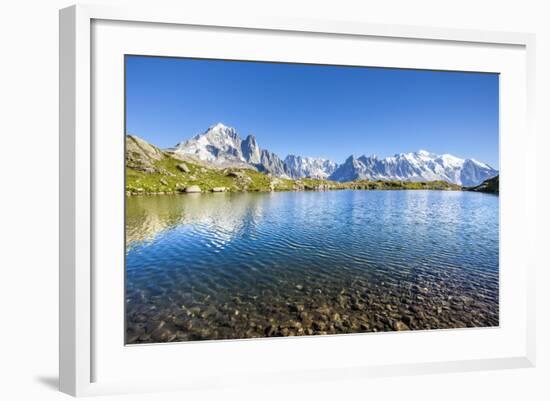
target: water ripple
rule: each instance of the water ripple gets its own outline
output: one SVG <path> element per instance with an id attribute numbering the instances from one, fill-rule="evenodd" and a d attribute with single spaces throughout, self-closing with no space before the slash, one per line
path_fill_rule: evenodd
<path id="1" fill-rule="evenodd" d="M 126 300 L 127 304 L 128 342 L 183 341 L 187 340 L 388 330 L 486 326 L 498 325 L 498 197 L 479 193 L 424 191 L 331 191 L 317 192 L 183 196 L 144 196 L 127 198 Z"/>

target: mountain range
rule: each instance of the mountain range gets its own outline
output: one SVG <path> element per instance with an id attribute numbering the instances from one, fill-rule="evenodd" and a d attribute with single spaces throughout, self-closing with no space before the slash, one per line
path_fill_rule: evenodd
<path id="1" fill-rule="evenodd" d="M 192 138 L 178 144 L 167 151 L 181 157 L 218 167 L 230 167 L 251 168 L 277 177 L 297 179 L 306 178 L 316 178 L 342 182 L 352 181 L 360 179 L 375 180 L 395 180 L 416 182 L 441 180 L 464 186 L 475 186 L 490 178 L 498 175 L 498 171 L 487 164 L 473 159 L 462 159 L 448 154 L 438 155 L 424 150 L 408 153 L 401 153 L 380 159 L 376 155 L 355 157 L 351 155 L 341 164 L 327 159 L 290 155 L 283 159 L 269 150 L 260 148 L 254 135 L 249 135 L 243 140 L 234 128 L 218 123 Z"/>

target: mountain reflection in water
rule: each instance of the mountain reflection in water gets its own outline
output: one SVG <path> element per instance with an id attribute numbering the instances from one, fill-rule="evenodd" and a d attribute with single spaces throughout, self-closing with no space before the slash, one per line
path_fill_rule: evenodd
<path id="1" fill-rule="evenodd" d="M 138 343 L 367 332 L 395 330 L 498 326 L 499 197 L 487 194 L 455 191 L 329 191 L 324 192 L 234 193 L 140 196 L 126 197 L 126 297 L 127 343 Z"/>

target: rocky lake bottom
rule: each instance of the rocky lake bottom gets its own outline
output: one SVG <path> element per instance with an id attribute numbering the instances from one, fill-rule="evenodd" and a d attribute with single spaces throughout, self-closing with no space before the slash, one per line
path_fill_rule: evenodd
<path id="1" fill-rule="evenodd" d="M 338 191 L 326 192 L 247 194 L 202 194 L 128 197 L 126 237 L 126 344 L 291 336 L 499 326 L 498 217 L 498 197 L 480 193 L 438 191 Z"/>

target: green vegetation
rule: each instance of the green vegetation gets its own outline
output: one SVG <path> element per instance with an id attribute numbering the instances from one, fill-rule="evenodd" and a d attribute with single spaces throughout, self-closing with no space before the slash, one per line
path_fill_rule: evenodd
<path id="1" fill-rule="evenodd" d="M 377 181 L 359 180 L 356 181 L 344 183 L 345 186 L 352 189 L 386 190 L 458 190 L 462 189 L 459 185 L 453 184 L 442 180 L 426 182 L 391 181 L 383 181 L 379 180 Z"/>
<path id="2" fill-rule="evenodd" d="M 185 161 L 168 152 L 163 151 L 158 148 L 135 136 L 126 136 L 126 191 L 127 195 L 140 194 L 157 194 L 187 192 L 233 192 L 254 191 L 258 192 L 279 191 L 336 190 L 347 189 L 378 190 L 420 190 L 424 189 L 445 190 L 461 190 L 460 186 L 441 181 L 426 182 L 378 181 L 359 180 L 344 183 L 326 180 L 307 178 L 296 180 L 279 178 L 248 168 L 233 168 L 217 169 L 195 162 Z"/>
<path id="3" fill-rule="evenodd" d="M 331 190 L 348 189 L 383 190 L 399 190 L 403 189 L 412 190 L 432 189 L 439 190 L 460 190 L 462 187 L 442 181 L 426 182 L 383 181 L 373 181 L 361 180 L 343 183 L 326 180 L 306 178 L 299 180 L 284 179 L 271 176 L 251 169 L 241 168 L 235 168 L 217 169 L 177 159 L 168 153 L 157 159 L 137 159 L 135 154 L 127 153 L 126 180 L 126 191 L 128 195 L 137 194 L 157 194 L 185 192 L 186 188 L 196 185 L 204 192 L 216 190 L 229 192 L 252 191 L 266 192 L 271 191 Z"/>
<path id="4" fill-rule="evenodd" d="M 132 192 L 175 192 L 188 186 L 194 185 L 198 185 L 204 190 L 210 190 L 214 187 L 233 187 L 233 181 L 230 177 L 226 176 L 215 170 L 209 169 L 190 163 L 184 163 L 190 169 L 187 174 L 176 167 L 183 162 L 170 157 L 167 157 L 153 163 L 154 171 L 150 172 L 127 167 L 126 170 L 126 190 Z"/>

